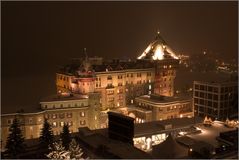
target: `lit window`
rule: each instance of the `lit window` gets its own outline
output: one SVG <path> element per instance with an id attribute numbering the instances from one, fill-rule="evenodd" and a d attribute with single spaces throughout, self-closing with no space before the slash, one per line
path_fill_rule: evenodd
<path id="1" fill-rule="evenodd" d="M 85 112 L 81 112 L 81 117 L 85 117 Z"/>
<path id="2" fill-rule="evenodd" d="M 80 120 L 80 125 L 85 125 L 86 124 L 85 120 L 81 121 Z"/>
<path id="3" fill-rule="evenodd" d="M 74 124 L 71 122 L 72 121 L 68 122 L 68 126 L 72 126 Z"/>
<path id="4" fill-rule="evenodd" d="M 56 127 L 57 125 L 56 121 L 55 123 L 54 121 L 52 124 L 53 127 Z"/>
<path id="5" fill-rule="evenodd" d="M 67 118 L 72 118 L 72 113 L 67 113 Z"/>
<path id="6" fill-rule="evenodd" d="M 97 116 L 96 115 L 94 119 L 97 120 Z"/>
<path id="7" fill-rule="evenodd" d="M 57 118 L 57 115 L 56 114 L 52 114 L 52 118 L 55 119 Z"/>
<path id="8" fill-rule="evenodd" d="M 60 122 L 60 125 L 61 127 L 64 126 L 64 122 Z"/>
<path id="9" fill-rule="evenodd" d="M 48 119 L 50 116 L 47 114 L 45 114 L 44 117 L 46 119 Z"/>
<path id="10" fill-rule="evenodd" d="M 134 99 L 131 99 L 131 103 L 132 105 L 134 101 L 132 100 Z"/>
<path id="11" fill-rule="evenodd" d="M 151 85 L 149 85 L 149 90 L 151 90 Z"/>

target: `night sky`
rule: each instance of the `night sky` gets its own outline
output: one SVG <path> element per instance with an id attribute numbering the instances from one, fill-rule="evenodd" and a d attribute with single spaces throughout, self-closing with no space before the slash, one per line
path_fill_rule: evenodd
<path id="1" fill-rule="evenodd" d="M 237 58 L 238 30 L 238 6 L 237 2 L 1 2 L 1 26 L 2 32 L 1 49 L 2 99 L 2 106 L 18 106 L 38 104 L 39 98 L 55 93 L 55 74 L 57 67 L 67 63 L 69 59 L 83 56 L 83 48 L 87 47 L 87 51 L 90 56 L 101 56 L 105 58 L 134 58 L 141 54 L 154 37 L 158 29 L 171 48 L 177 53 L 182 53 L 190 55 L 201 52 L 205 50 L 215 53 L 226 59 Z"/>

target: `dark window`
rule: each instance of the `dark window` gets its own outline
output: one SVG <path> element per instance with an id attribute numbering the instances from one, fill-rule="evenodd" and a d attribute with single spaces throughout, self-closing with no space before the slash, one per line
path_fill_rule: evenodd
<path id="1" fill-rule="evenodd" d="M 213 107 L 216 108 L 218 107 L 218 103 L 217 102 L 213 102 Z"/>
<path id="2" fill-rule="evenodd" d="M 198 98 L 195 98 L 194 101 L 196 103 L 198 103 Z"/>
<path id="3" fill-rule="evenodd" d="M 212 109 L 208 108 L 208 113 L 211 114 L 212 113 Z"/>
<path id="4" fill-rule="evenodd" d="M 221 93 L 224 93 L 225 89 L 223 86 L 221 89 Z"/>
<path id="5" fill-rule="evenodd" d="M 212 101 L 208 101 L 208 106 L 212 107 Z"/>
<path id="6" fill-rule="evenodd" d="M 218 92 L 218 88 L 216 87 L 214 87 L 213 90 L 214 93 L 217 93 Z"/>
<path id="7" fill-rule="evenodd" d="M 204 112 L 204 107 L 199 107 L 199 111 L 201 112 Z"/>
<path id="8" fill-rule="evenodd" d="M 218 100 L 218 95 L 214 95 L 214 100 Z"/>
<path id="9" fill-rule="evenodd" d="M 195 91 L 195 96 L 197 96 L 198 98 L 199 92 L 197 91 Z"/>
<path id="10" fill-rule="evenodd" d="M 204 100 L 202 99 L 200 99 L 200 104 L 203 105 L 204 105 Z"/>
<path id="11" fill-rule="evenodd" d="M 200 90 L 204 90 L 205 88 L 205 86 L 201 85 L 200 86 Z"/>
<path id="12" fill-rule="evenodd" d="M 213 90 L 211 86 L 209 86 L 208 89 L 208 91 L 212 92 L 212 90 Z"/>
<path id="13" fill-rule="evenodd" d="M 212 94 L 208 94 L 208 99 L 212 99 Z"/>
<path id="14" fill-rule="evenodd" d="M 200 92 L 200 97 L 203 98 L 204 98 L 204 93 L 202 92 Z"/>
<path id="15" fill-rule="evenodd" d="M 195 85 L 195 89 L 199 89 L 199 85 Z"/>

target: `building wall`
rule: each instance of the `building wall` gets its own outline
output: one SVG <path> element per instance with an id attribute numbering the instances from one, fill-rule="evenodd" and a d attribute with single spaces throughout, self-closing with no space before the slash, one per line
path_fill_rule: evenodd
<path id="1" fill-rule="evenodd" d="M 101 92 L 101 100 L 102 106 L 101 110 L 114 109 L 112 108 L 123 107 L 128 104 L 133 104 L 136 97 L 147 94 L 155 93 L 161 95 L 169 96 L 173 96 L 174 92 L 174 80 L 176 76 L 176 70 L 178 62 L 177 60 L 164 60 L 157 62 L 156 68 L 136 69 L 130 69 L 115 71 L 106 70 L 105 72 L 95 72 L 95 79 L 94 83 L 95 87 L 95 91 Z M 63 88 L 69 91 L 82 93 L 82 86 L 80 82 L 81 80 L 80 78 L 76 78 L 71 77 L 72 81 L 69 82 L 74 84 L 69 84 L 68 81 L 63 80 L 58 78 L 64 75 L 56 74 L 58 75 L 57 82 L 57 87 L 58 91 Z M 72 89 L 76 87 L 67 87 L 76 85 L 73 83 L 78 83 L 78 89 Z M 120 89 L 123 92 L 118 93 Z"/>
<path id="2" fill-rule="evenodd" d="M 123 107 L 127 104 L 130 104 L 132 99 L 133 101 L 136 96 L 139 96 L 145 94 L 151 94 L 153 90 L 153 86 L 152 86 L 154 79 L 154 71 L 153 67 L 148 69 L 133 69 L 129 70 L 113 71 L 101 72 L 95 73 L 95 77 L 94 81 L 88 82 L 84 82 L 83 78 L 78 78 L 71 76 L 66 75 L 57 73 L 56 86 L 57 84 L 57 91 L 64 92 L 87 93 L 97 91 L 101 93 L 101 110 L 105 110 L 119 107 Z M 148 88 L 150 84 L 150 90 Z"/>
<path id="3" fill-rule="evenodd" d="M 231 113 L 232 115 L 234 104 L 235 106 L 236 101 L 238 101 L 237 97 L 238 91 L 238 86 L 237 82 L 217 83 L 197 82 L 195 80 L 193 90 L 193 99 L 195 110 L 195 114 L 201 117 L 209 116 L 210 117 L 225 120 Z"/>
<path id="4" fill-rule="evenodd" d="M 73 83 L 74 79 L 74 76 L 68 75 L 66 74 L 56 73 L 56 82 L 57 92 L 66 92 L 74 89 L 74 87 L 75 87 Z"/>
<path id="5" fill-rule="evenodd" d="M 174 60 L 163 60 L 156 62 L 155 78 L 154 91 L 155 94 L 166 96 L 173 96 L 174 94 L 174 80 L 176 76 L 176 69 L 178 66 L 178 61 L 173 59 Z"/>
<path id="6" fill-rule="evenodd" d="M 43 122 L 44 118 L 43 116 L 43 112 L 37 112 L 39 113 L 25 114 L 20 113 L 18 114 L 11 114 L 1 115 L 1 149 L 5 149 L 3 148 L 5 147 L 7 138 L 10 132 L 9 129 L 15 117 L 18 118 L 19 122 L 21 126 L 22 133 L 25 139 L 30 139 L 39 137 Z"/>
<path id="7" fill-rule="evenodd" d="M 100 111 L 100 93 L 90 93 L 88 99 L 70 100 L 59 101 L 43 102 L 40 103 L 43 111 L 34 113 L 23 113 L 5 114 L 1 115 L 1 148 L 5 148 L 7 138 L 9 134 L 9 128 L 12 122 L 15 117 L 19 119 L 21 126 L 23 136 L 27 139 L 38 138 L 40 134 L 45 117 L 51 126 L 54 135 L 58 135 L 62 132 L 62 128 L 65 123 L 69 125 L 70 132 L 78 132 L 78 128 L 83 127 L 88 127 L 91 129 L 96 129 L 100 127 L 99 120 L 98 122 Z"/>
<path id="8" fill-rule="evenodd" d="M 193 117 L 193 112 L 192 99 L 186 100 L 178 101 L 167 103 L 161 103 L 155 104 L 142 100 L 139 97 L 138 99 L 137 97 L 136 102 L 137 107 L 151 111 L 152 111 L 152 121 L 164 120 L 169 119 L 176 118 L 180 118 L 188 116 Z"/>

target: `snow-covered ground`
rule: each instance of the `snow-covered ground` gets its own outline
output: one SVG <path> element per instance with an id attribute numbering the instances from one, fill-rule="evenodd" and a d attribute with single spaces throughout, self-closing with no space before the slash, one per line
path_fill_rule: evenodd
<path id="1" fill-rule="evenodd" d="M 203 124 L 196 126 L 201 129 L 202 132 L 198 134 L 191 135 L 187 135 L 191 138 L 199 141 L 204 141 L 214 146 L 215 147 L 217 147 L 219 144 L 217 140 L 216 139 L 217 136 L 219 136 L 220 132 L 224 132 L 228 131 L 235 130 L 235 128 L 229 128 L 224 126 L 224 124 L 219 121 L 215 121 L 212 125 L 211 127 L 205 127 Z"/>

